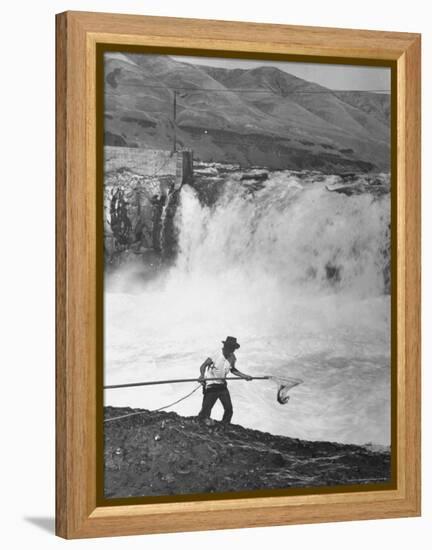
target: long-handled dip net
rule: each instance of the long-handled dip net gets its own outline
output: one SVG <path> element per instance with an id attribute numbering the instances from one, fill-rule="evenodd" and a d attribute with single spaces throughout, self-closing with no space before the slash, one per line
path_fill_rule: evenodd
<path id="1" fill-rule="evenodd" d="M 277 402 L 282 405 L 287 404 L 290 398 L 289 392 L 293 388 L 303 383 L 303 380 L 296 378 L 267 375 L 265 376 L 257 376 L 251 377 L 251 380 L 268 380 L 274 382 L 277 386 L 277 395 L 276 393 Z M 104 386 L 104 390 L 113 389 L 146 386 L 177 383 L 194 382 L 201 382 L 201 380 L 194 378 L 187 379 L 177 379 L 143 382 L 124 384 L 110 385 Z M 168 408 L 191 396 L 200 386 L 200 383 L 194 390 L 176 401 L 158 409 L 158 411 Z M 229 380 L 244 380 L 244 378 L 235 376 L 218 379 L 212 379 L 212 381 L 218 380 L 222 381 Z M 118 417 L 106 419 L 105 422 L 143 413 L 139 412 L 137 413 L 132 413 Z"/>

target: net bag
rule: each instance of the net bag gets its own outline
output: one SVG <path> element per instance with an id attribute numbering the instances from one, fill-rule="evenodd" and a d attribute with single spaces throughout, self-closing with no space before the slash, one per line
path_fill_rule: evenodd
<path id="1" fill-rule="evenodd" d="M 269 379 L 276 383 L 278 388 L 277 391 L 277 401 L 282 405 L 287 404 L 290 398 L 289 391 L 293 388 L 303 383 L 303 380 L 295 378 L 286 377 L 286 378 L 270 376 Z"/>

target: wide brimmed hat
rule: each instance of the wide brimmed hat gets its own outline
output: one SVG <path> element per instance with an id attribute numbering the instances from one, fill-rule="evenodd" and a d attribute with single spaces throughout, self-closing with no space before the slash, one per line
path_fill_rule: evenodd
<path id="1" fill-rule="evenodd" d="M 226 340 L 221 342 L 227 347 L 231 347 L 234 349 L 238 349 L 240 348 L 240 344 L 238 343 L 236 338 L 231 336 L 227 336 Z"/>

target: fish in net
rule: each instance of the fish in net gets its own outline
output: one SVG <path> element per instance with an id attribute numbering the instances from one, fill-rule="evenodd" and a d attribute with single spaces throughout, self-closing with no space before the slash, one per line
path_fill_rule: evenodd
<path id="1" fill-rule="evenodd" d="M 288 403 L 290 397 L 289 393 L 291 389 L 303 383 L 303 380 L 295 378 L 287 377 L 281 377 L 269 376 L 268 378 L 277 384 L 278 389 L 277 390 L 277 402 L 283 405 Z"/>

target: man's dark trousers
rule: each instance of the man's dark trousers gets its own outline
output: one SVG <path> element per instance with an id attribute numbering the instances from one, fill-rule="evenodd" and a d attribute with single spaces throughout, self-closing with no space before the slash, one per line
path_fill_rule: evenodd
<path id="1" fill-rule="evenodd" d="M 224 414 L 222 420 L 225 423 L 230 423 L 233 413 L 233 409 L 230 394 L 226 385 L 227 384 L 212 384 L 203 390 L 204 394 L 202 408 L 197 418 L 203 419 L 210 418 L 211 410 L 218 399 L 220 400 L 224 408 Z"/>

